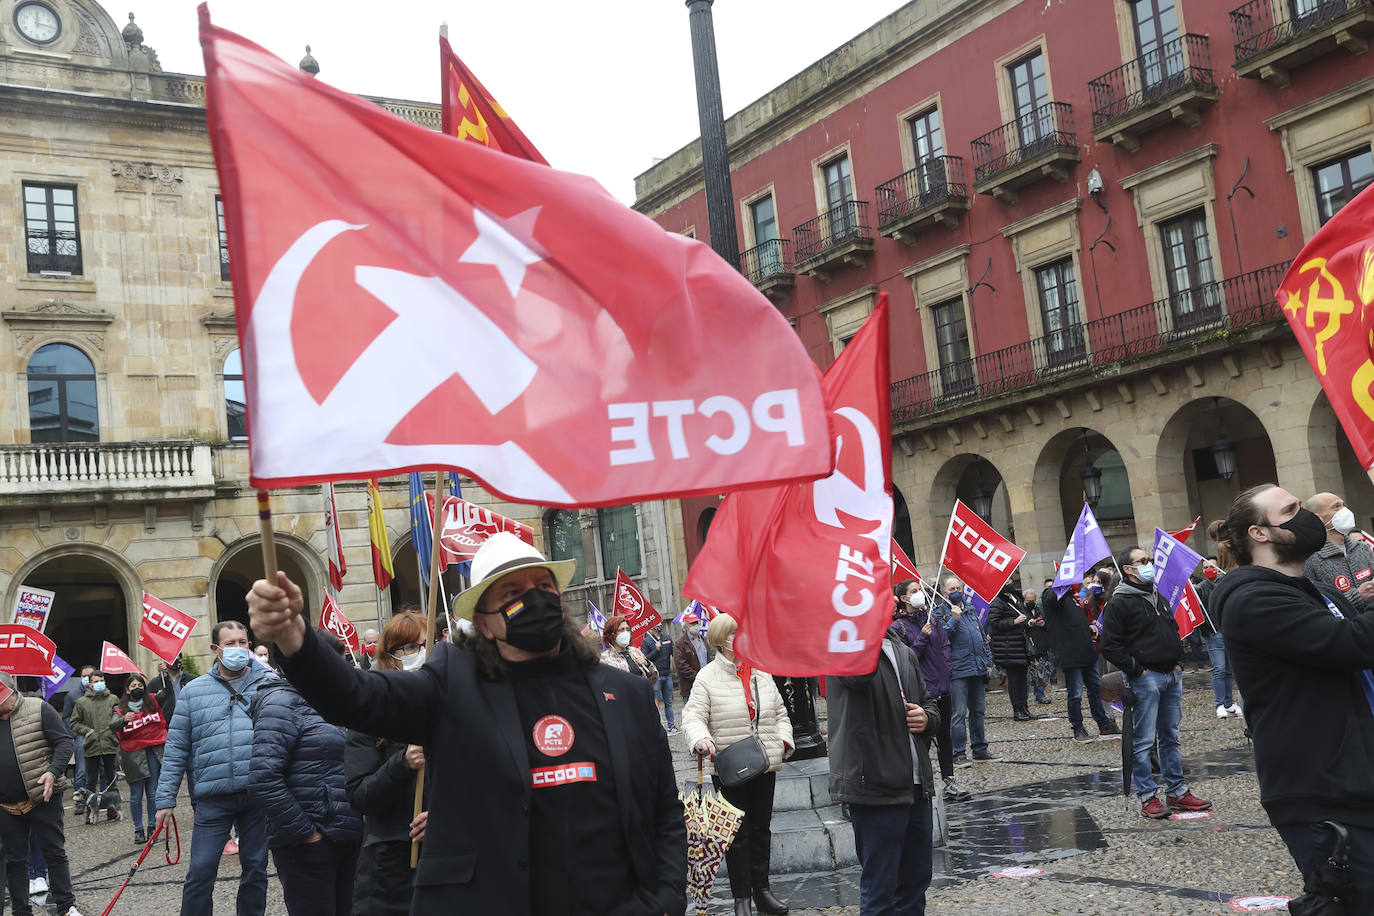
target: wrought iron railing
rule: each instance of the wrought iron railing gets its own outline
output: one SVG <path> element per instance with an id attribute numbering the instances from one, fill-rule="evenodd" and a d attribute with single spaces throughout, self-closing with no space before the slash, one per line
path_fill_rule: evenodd
<path id="1" fill-rule="evenodd" d="M 875 194 L 880 227 L 930 205 L 953 198 L 967 199 L 968 193 L 964 178 L 962 157 L 938 156 L 924 159 L 914 168 L 876 187 Z"/>
<path id="2" fill-rule="evenodd" d="M 1203 35 L 1188 34 L 1163 45 L 1089 82 L 1089 88 L 1094 128 L 1153 103 L 1185 87 L 1216 88 L 1213 72 L 1211 68 L 1208 39 Z"/>
<path id="3" fill-rule="evenodd" d="M 1305 32 L 1354 11 L 1374 9 L 1374 0 L 1285 0 L 1285 7 L 1289 12 L 1288 18 L 1276 19 L 1272 0 L 1251 0 L 1230 12 L 1235 49 L 1235 63 L 1239 65 L 1251 57 L 1299 37 Z"/>
<path id="4" fill-rule="evenodd" d="M 28 494 L 61 490 L 70 490 L 208 487 L 214 484 L 209 445 L 197 440 L 165 440 L 161 441 L 113 443 L 62 443 L 0 446 L 0 495 Z"/>
<path id="5" fill-rule="evenodd" d="M 791 253 L 791 241 L 783 239 L 772 239 L 755 246 L 739 255 L 740 270 L 752 284 L 757 285 L 776 275 L 792 273 L 794 269 Z"/>
<path id="6" fill-rule="evenodd" d="M 795 256 L 799 262 L 812 258 L 855 238 L 872 238 L 873 232 L 869 217 L 869 203 L 862 201 L 847 201 L 830 208 L 816 218 L 794 228 Z"/>
<path id="7" fill-rule="evenodd" d="M 76 275 L 82 274 L 81 254 L 78 234 L 73 231 L 51 231 L 40 234 L 30 234 L 27 239 L 27 269 L 29 273 L 52 272 L 68 273 Z"/>
<path id="8" fill-rule="evenodd" d="M 1022 389 L 1064 374 L 1093 369 L 1167 349 L 1174 343 L 1281 317 L 1275 293 L 1290 263 L 1283 262 L 1083 324 L 1073 324 L 1028 341 L 893 383 L 892 388 L 893 423 L 907 422 L 952 406 Z"/>
<path id="9" fill-rule="evenodd" d="M 1076 146 L 1076 138 L 1072 118 L 1072 109 L 1068 103 L 1050 102 L 1027 113 L 972 141 L 971 145 L 975 183 L 986 180 L 1047 150 L 1057 146 Z"/>

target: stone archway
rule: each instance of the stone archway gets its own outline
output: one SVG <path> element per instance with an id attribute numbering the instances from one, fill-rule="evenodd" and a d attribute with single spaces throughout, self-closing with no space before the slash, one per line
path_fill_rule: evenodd
<path id="1" fill-rule="evenodd" d="M 934 540 L 938 550 L 943 543 L 943 534 L 956 498 L 973 508 L 978 497 L 983 494 L 988 499 L 990 511 L 986 520 L 1001 533 L 1015 541 L 1009 492 L 1003 476 L 999 469 L 984 456 L 970 453 L 963 453 L 947 460 L 935 474 L 931 486 L 931 522 L 938 527 L 938 535 Z"/>
<path id="2" fill-rule="evenodd" d="M 1047 566 L 1058 560 L 1086 500 L 1083 472 L 1089 464 L 1100 472 L 1100 495 L 1093 511 L 1111 547 L 1119 549 L 1137 541 L 1134 503 L 1129 473 L 1117 445 L 1105 435 L 1091 428 L 1075 427 L 1058 432 L 1046 442 L 1036 460 L 1033 483 L 1033 499 L 1039 542 L 1047 552 Z"/>
<path id="3" fill-rule="evenodd" d="M 1324 392 L 1321 392 L 1314 402 L 1308 427 L 1308 444 L 1312 459 L 1315 481 L 1314 492 L 1330 491 L 1340 495 L 1355 513 L 1358 525 L 1365 530 L 1374 530 L 1374 485 L 1360 463 Z M 1302 500 L 1313 494 L 1294 493 Z"/>
<path id="4" fill-rule="evenodd" d="M 221 620 L 234 620 L 249 625 L 246 595 L 254 582 L 263 576 L 260 536 L 254 535 L 232 543 L 218 558 L 210 575 L 210 627 Z M 293 536 L 277 533 L 275 539 L 278 567 L 301 588 L 307 619 L 313 622 L 322 597 L 325 578 L 319 557 L 307 543 Z"/>
<path id="5" fill-rule="evenodd" d="M 916 550 L 913 540 L 912 521 L 909 507 L 904 496 L 899 488 L 894 483 L 893 490 L 894 513 L 892 535 L 894 540 L 910 558 L 916 556 Z"/>

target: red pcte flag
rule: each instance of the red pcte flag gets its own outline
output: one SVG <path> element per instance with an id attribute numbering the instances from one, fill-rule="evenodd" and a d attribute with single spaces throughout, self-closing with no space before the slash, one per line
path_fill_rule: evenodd
<path id="1" fill-rule="evenodd" d="M 143 615 L 140 627 L 139 644 L 170 665 L 181 652 L 184 645 L 196 623 L 195 619 L 165 602 L 145 592 L 143 598 Z"/>
<path id="2" fill-rule="evenodd" d="M 783 676 L 856 675 L 873 672 L 883 636 L 891 621 L 891 527 L 894 513 L 890 477 L 890 391 L 887 294 L 880 294 L 873 313 L 825 374 L 822 384 L 833 419 L 836 469 L 828 478 L 810 483 L 728 493 L 715 516 L 707 542 L 690 569 L 683 594 L 715 604 L 739 619 L 735 653 L 760 669 Z"/>
<path id="3" fill-rule="evenodd" d="M 456 55 L 447 39 L 440 36 L 441 78 L 441 128 L 443 133 L 546 165 L 547 161 L 476 77 Z"/>
<path id="4" fill-rule="evenodd" d="M 109 674 L 142 674 L 141 670 L 129 656 L 112 643 L 105 641 L 102 646 L 100 671 Z"/>
<path id="5" fill-rule="evenodd" d="M 507 500 L 553 506 L 616 505 L 824 475 L 833 467 L 827 418 L 816 367 L 782 314 L 732 266 L 699 242 L 671 233 L 610 197 L 596 182 L 425 129 L 299 71 L 239 36 L 212 26 L 202 5 L 208 123 L 226 210 L 246 391 L 252 485 L 263 489 L 436 468 L 461 468 Z"/>
<path id="6" fill-rule="evenodd" d="M 642 643 L 644 635 L 662 620 L 661 616 L 648 602 L 642 593 L 622 570 L 618 568 L 615 598 L 612 613 L 624 617 L 631 627 L 631 644 L 637 647 Z"/>
<path id="7" fill-rule="evenodd" d="M 1027 552 L 1002 536 L 961 501 L 956 500 L 942 553 L 942 566 L 960 579 L 980 597 L 990 603 L 1002 589 Z"/>

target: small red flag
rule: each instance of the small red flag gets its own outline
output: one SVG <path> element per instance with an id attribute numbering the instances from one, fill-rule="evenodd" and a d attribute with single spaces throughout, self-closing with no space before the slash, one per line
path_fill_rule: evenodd
<path id="1" fill-rule="evenodd" d="M 9 674 L 48 677 L 54 673 L 55 644 L 40 631 L 24 624 L 0 624 L 0 670 Z"/>
<path id="2" fill-rule="evenodd" d="M 981 598 L 990 603 L 1002 589 L 1027 552 L 1002 536 L 961 501 L 957 500 L 947 529 L 942 556 L 942 566 L 958 577 Z"/>
<path id="3" fill-rule="evenodd" d="M 1293 263 L 1276 293 L 1280 306 L 1330 402 L 1363 468 L 1374 469 L 1374 234 L 1374 186 L 1370 186 L 1348 203 L 1313 236 Z"/>
<path id="4" fill-rule="evenodd" d="M 112 643 L 105 641 L 102 646 L 100 671 L 109 674 L 142 674 L 141 670 L 129 656 Z"/>
<path id="5" fill-rule="evenodd" d="M 1185 542 L 1189 538 L 1196 528 L 1200 521 L 1200 515 L 1188 526 L 1175 532 L 1169 532 L 1169 535 L 1180 542 Z"/>
<path id="6" fill-rule="evenodd" d="M 1185 638 L 1198 626 L 1205 620 L 1200 600 L 1190 580 L 1184 588 L 1174 612 L 1175 619 L 1178 627 L 1180 639 Z"/>
<path id="7" fill-rule="evenodd" d="M 343 580 L 347 570 L 342 545 L 333 482 L 324 485 L 325 505 L 325 519 L 328 561 L 328 575 L 330 583 L 336 592 L 343 588 Z"/>
<path id="8" fill-rule="evenodd" d="M 196 622 L 194 618 L 184 613 L 167 603 L 145 592 L 143 598 L 143 617 L 140 627 L 139 644 L 170 665 L 180 653 Z"/>
<path id="9" fill-rule="evenodd" d="M 545 159 L 475 76 L 455 54 L 447 38 L 440 36 L 441 74 L 441 129 L 445 134 L 487 146 L 505 153 L 548 165 Z"/>
<path id="10" fill-rule="evenodd" d="M 617 569 L 617 581 L 613 613 L 625 618 L 630 625 L 632 645 L 639 646 L 648 630 L 662 621 L 661 616 L 651 605 L 622 569 Z"/>
<path id="11" fill-rule="evenodd" d="M 444 504 L 440 542 L 442 550 L 441 563 L 445 566 L 472 560 L 478 548 L 495 533 L 502 531 L 513 533 L 530 545 L 534 545 L 534 533 L 531 527 L 498 514 L 487 508 L 470 503 L 458 497 L 450 495 L 444 499 Z"/>
<path id="12" fill-rule="evenodd" d="M 893 578 L 894 582 L 899 582 L 908 579 L 913 579 L 919 584 L 923 584 L 924 580 L 911 559 L 907 555 L 899 544 L 894 539 L 892 543 L 892 556 Z"/>
<path id="13" fill-rule="evenodd" d="M 356 628 L 349 618 L 343 614 L 331 595 L 325 594 L 319 621 L 320 626 L 332 632 L 340 638 L 356 658 L 362 651 L 360 639 Z"/>

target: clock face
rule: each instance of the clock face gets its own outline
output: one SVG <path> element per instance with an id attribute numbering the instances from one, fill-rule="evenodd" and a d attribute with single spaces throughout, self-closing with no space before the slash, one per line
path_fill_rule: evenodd
<path id="1" fill-rule="evenodd" d="M 37 44 L 47 44 L 52 42 L 60 35 L 61 23 L 55 12 L 46 5 L 36 2 L 26 2 L 17 7 L 14 19 L 17 28 L 24 37 Z"/>

